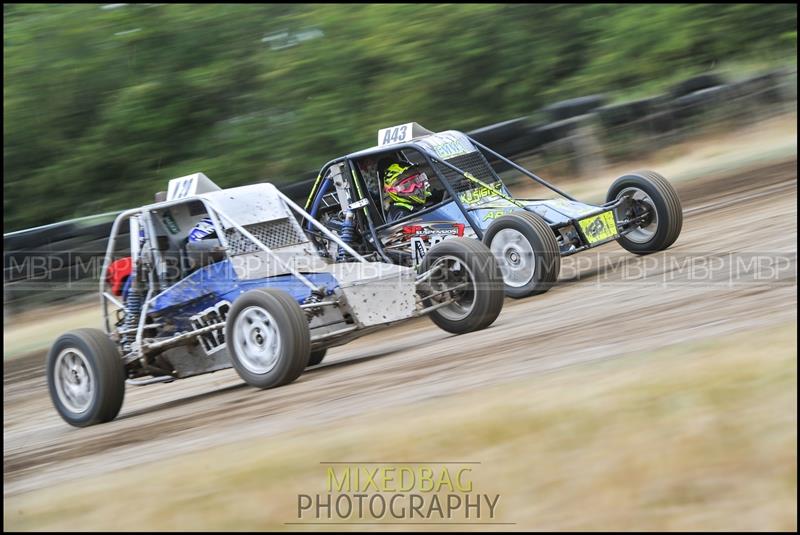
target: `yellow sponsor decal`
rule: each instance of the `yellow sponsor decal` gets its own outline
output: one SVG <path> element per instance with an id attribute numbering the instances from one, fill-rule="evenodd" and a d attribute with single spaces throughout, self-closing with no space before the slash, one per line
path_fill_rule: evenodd
<path id="1" fill-rule="evenodd" d="M 616 222 L 612 211 L 608 211 L 601 214 L 580 220 L 579 224 L 583 233 L 586 237 L 589 244 L 593 244 L 599 242 L 615 237 L 617 234 Z"/>
<path id="2" fill-rule="evenodd" d="M 485 187 L 481 187 L 468 190 L 460 194 L 459 197 L 462 204 L 471 205 L 476 203 L 487 197 L 498 195 L 496 194 L 502 187 L 502 182 L 495 182 L 494 184 L 490 184 L 491 188 Z"/>
<path id="3" fill-rule="evenodd" d="M 482 221 L 486 221 L 491 219 L 495 219 L 501 217 L 507 213 L 509 213 L 513 210 L 509 209 L 504 210 L 495 210 L 487 212 L 483 217 Z"/>

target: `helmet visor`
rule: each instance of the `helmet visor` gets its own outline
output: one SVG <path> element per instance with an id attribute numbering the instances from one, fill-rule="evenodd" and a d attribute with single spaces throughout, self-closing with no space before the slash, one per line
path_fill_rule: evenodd
<path id="1" fill-rule="evenodd" d="M 387 186 L 386 191 L 390 193 L 401 195 L 412 195 L 418 192 L 423 192 L 428 188 L 429 184 L 428 177 L 423 171 L 422 173 L 416 173 L 404 178 L 393 185 Z"/>

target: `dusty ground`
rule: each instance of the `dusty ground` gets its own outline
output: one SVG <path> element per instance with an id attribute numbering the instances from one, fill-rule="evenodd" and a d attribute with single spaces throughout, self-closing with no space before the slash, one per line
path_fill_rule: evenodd
<path id="1" fill-rule="evenodd" d="M 4 502 L 4 527 L 16 530 L 363 530 L 378 527 L 382 530 L 529 530 L 720 531 L 797 531 L 797 414 L 795 409 L 797 394 L 797 329 L 794 320 L 784 324 L 674 344 L 665 347 L 597 360 L 391 408 L 377 406 L 353 416 L 305 426 L 301 424 L 284 433 L 232 443 L 7 497 Z M 326 479 L 331 459 L 340 471 L 384 466 L 393 470 L 442 469 L 436 461 L 447 461 L 451 473 L 466 467 L 472 496 L 495 496 L 496 508 L 479 516 L 457 508 L 451 516 L 407 514 L 408 487 L 378 483 L 384 499 L 401 499 L 396 517 L 366 510 L 345 518 L 308 509 L 296 512 L 302 496 L 328 497 Z M 437 493 L 423 491 L 419 495 L 447 499 L 450 489 Z M 371 485 L 368 493 L 374 497 L 378 489 Z"/>
<path id="2" fill-rule="evenodd" d="M 593 360 L 659 348 L 677 342 L 724 335 L 796 320 L 796 228 L 797 206 L 796 159 L 784 163 L 701 182 L 694 181 L 678 184 L 686 215 L 682 235 L 666 255 L 637 258 L 613 244 L 592 252 L 564 259 L 559 286 L 543 296 L 517 301 L 507 300 L 502 314 L 490 329 L 456 338 L 435 328 L 428 320 L 418 320 L 333 350 L 324 363 L 289 386 L 264 392 L 249 388 L 230 370 L 173 383 L 128 389 L 120 417 L 111 423 L 80 430 L 69 427 L 54 413 L 46 392 L 41 355 L 4 363 L 4 497 L 10 497 L 58 483 L 72 481 L 221 444 L 284 433 L 296 428 L 404 405 Z"/>

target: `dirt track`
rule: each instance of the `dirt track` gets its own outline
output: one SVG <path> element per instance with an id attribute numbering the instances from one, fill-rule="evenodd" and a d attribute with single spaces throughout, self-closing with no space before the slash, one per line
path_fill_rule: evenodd
<path id="1" fill-rule="evenodd" d="M 58 482 L 68 481 L 217 444 L 278 433 L 285 430 L 468 389 L 573 364 L 660 347 L 677 341 L 722 335 L 796 318 L 797 177 L 795 160 L 756 171 L 679 185 L 685 216 L 683 232 L 668 254 L 638 258 L 614 244 L 564 260 L 559 286 L 542 296 L 516 301 L 506 300 L 504 311 L 491 329 L 457 338 L 435 328 L 427 319 L 417 320 L 331 351 L 324 364 L 308 372 L 292 385 L 264 392 L 245 386 L 232 370 L 172 383 L 127 389 L 125 403 L 117 421 L 85 429 L 72 429 L 57 416 L 47 396 L 42 355 L 6 362 L 4 373 L 4 496 L 9 496 Z M 739 279 L 729 278 L 738 269 Z"/>

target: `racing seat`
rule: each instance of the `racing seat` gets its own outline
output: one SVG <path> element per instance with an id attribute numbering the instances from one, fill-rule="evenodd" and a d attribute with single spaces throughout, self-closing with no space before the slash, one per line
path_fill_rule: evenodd
<path id="1" fill-rule="evenodd" d="M 171 283 L 181 279 L 183 275 L 183 256 L 182 251 L 178 250 L 172 246 L 170 239 L 167 235 L 156 235 L 155 244 L 157 249 L 161 255 L 161 262 L 157 269 L 160 277 L 167 283 Z"/>
<path id="2" fill-rule="evenodd" d="M 225 250 L 217 238 L 189 242 L 181 249 L 185 256 L 184 269 L 184 273 L 188 274 L 196 270 L 205 266 L 225 259 Z"/>
<path id="3" fill-rule="evenodd" d="M 386 213 L 382 196 L 382 192 L 378 189 L 368 187 L 367 189 L 370 200 L 374 208 L 372 211 L 380 220 L 374 222 L 376 226 L 382 225 L 386 220 Z"/>

